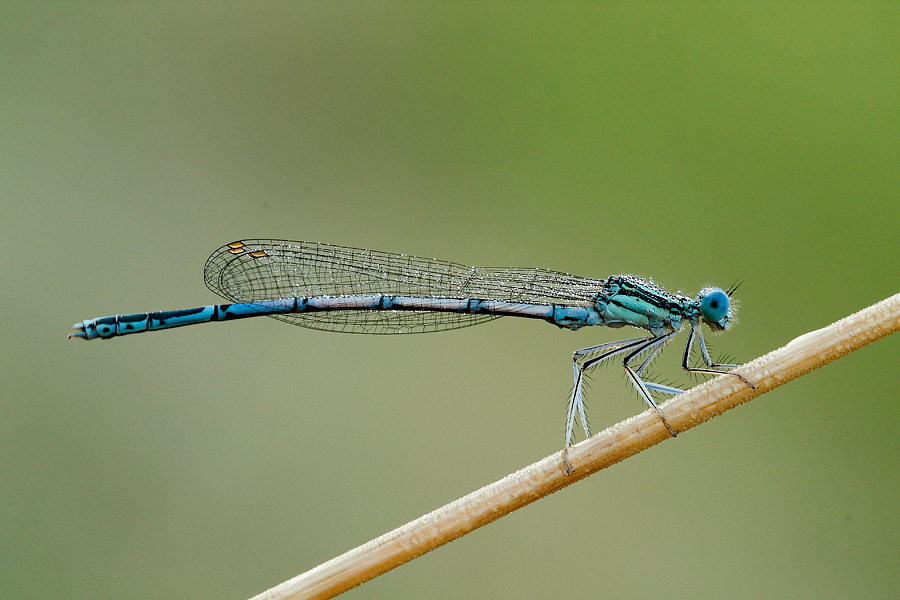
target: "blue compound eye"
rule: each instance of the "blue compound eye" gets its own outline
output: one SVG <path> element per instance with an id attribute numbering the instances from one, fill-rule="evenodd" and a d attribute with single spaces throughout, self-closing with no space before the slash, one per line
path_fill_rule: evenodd
<path id="1" fill-rule="evenodd" d="M 716 289 L 703 296 L 700 308 L 703 319 L 708 322 L 713 323 L 718 323 L 724 319 L 728 314 L 730 306 L 730 300 L 727 294 L 720 289 Z"/>

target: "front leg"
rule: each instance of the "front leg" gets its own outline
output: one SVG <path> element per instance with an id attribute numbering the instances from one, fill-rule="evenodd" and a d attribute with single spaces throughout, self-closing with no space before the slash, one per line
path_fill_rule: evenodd
<path id="1" fill-rule="evenodd" d="M 737 377 L 753 389 L 757 387 L 740 374 L 722 369 L 734 369 L 741 365 L 714 363 L 711 359 L 707 350 L 701 329 L 699 324 L 694 324 L 691 329 L 685 349 L 682 366 L 684 370 L 689 372 L 732 375 Z M 703 359 L 708 368 L 698 368 L 690 367 L 689 362 L 691 352 L 695 339 L 699 341 L 700 352 Z"/>

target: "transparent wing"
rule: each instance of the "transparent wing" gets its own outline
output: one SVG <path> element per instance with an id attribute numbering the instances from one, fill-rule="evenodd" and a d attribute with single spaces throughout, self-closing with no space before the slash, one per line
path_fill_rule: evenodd
<path id="1" fill-rule="evenodd" d="M 276 298 L 378 294 L 441 298 L 472 298 L 540 304 L 556 303 L 571 306 L 588 306 L 602 287 L 603 280 L 582 278 L 543 269 L 495 268 L 472 267 L 445 261 L 317 243 L 273 240 L 243 240 L 223 246 L 209 257 L 204 270 L 206 284 L 212 291 L 235 303 L 247 303 Z M 476 315 L 429 311 L 349 310 L 277 315 L 273 318 L 304 327 L 331 331 L 386 334 L 440 331 L 483 323 L 498 317 L 491 315 Z"/>

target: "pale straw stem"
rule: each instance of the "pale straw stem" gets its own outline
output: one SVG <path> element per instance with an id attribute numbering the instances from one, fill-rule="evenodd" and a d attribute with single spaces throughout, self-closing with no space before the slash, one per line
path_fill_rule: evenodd
<path id="1" fill-rule="evenodd" d="M 256 596 L 253 600 L 277 600 L 333 597 L 590 475 L 671 437 L 656 413 L 648 410 L 601 432 L 569 449 L 568 460 L 574 472 L 567 474 L 562 462 L 562 453 L 558 452 L 341 555 Z M 720 376 L 668 401 L 662 406 L 669 422 L 677 432 L 682 432 L 900 329 L 900 293 L 829 326 L 800 336 L 783 347 L 740 367 L 737 371 L 757 386 L 753 389 L 735 377 Z"/>

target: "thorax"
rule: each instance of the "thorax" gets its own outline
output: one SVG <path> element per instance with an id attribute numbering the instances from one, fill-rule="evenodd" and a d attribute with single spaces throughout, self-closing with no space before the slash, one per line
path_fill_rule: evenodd
<path id="1" fill-rule="evenodd" d="M 698 309 L 694 300 L 686 296 L 670 293 L 650 280 L 630 275 L 615 275 L 607 279 L 600 294 L 596 298 L 596 308 L 603 320 L 603 324 L 610 327 L 621 327 L 627 325 L 648 330 L 654 335 L 659 335 L 680 330 L 686 322 L 693 323 L 697 320 Z"/>

